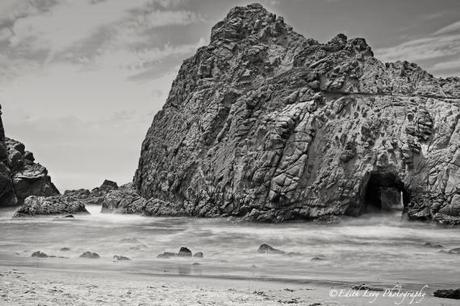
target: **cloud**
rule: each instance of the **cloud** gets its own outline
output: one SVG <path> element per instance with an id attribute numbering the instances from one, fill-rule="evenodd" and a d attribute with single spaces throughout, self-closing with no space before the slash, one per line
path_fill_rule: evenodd
<path id="1" fill-rule="evenodd" d="M 159 0 L 153 1 L 139 0 L 123 1 L 125 0 L 95 1 L 34 0 L 22 7 L 16 5 L 0 21 L 0 41 L 0 51 L 8 52 L 13 55 L 18 53 L 31 56 L 39 50 L 42 52 L 35 60 L 40 63 L 56 60 L 71 60 L 77 62 L 83 59 L 87 60 L 109 49 L 129 48 L 129 40 L 123 41 L 124 45 L 120 43 L 122 39 L 127 37 L 131 40 L 140 40 L 146 31 L 151 31 L 156 28 L 172 25 L 182 26 L 197 22 L 201 20 L 195 13 L 184 10 L 169 10 L 164 8 L 176 5 L 178 0 Z M 45 50 L 46 56 L 42 57 Z"/>
<path id="2" fill-rule="evenodd" d="M 428 70 L 439 75 L 445 75 L 460 74 L 460 70 L 457 63 L 460 61 L 460 20 L 440 29 L 425 37 L 411 40 L 396 46 L 376 50 L 377 57 L 385 61 L 390 61 L 405 60 L 417 62 L 421 64 Z"/>
<path id="3" fill-rule="evenodd" d="M 440 35 L 458 32 L 460 32 L 460 21 L 458 21 L 451 24 L 440 29 L 433 34 L 435 35 Z"/>

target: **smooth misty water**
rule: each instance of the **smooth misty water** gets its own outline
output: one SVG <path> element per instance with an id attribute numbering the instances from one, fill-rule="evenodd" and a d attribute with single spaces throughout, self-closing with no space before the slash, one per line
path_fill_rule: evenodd
<path id="1" fill-rule="evenodd" d="M 312 223 L 256 224 L 231 222 L 225 219 L 155 218 L 130 215 L 99 214 L 100 207 L 89 207 L 92 215 L 78 216 L 73 220 L 50 217 L 11 219 L 12 210 L 0 210 L 0 266 L 23 266 L 58 269 L 103 270 L 119 270 L 135 273 L 141 273 L 248 278 L 272 278 L 296 281 L 345 282 L 364 282 L 389 285 L 397 282 L 410 285 L 428 284 L 432 287 L 449 287 L 460 284 L 460 255 L 450 254 L 440 251 L 460 247 L 460 229 L 439 227 L 435 225 L 402 221 L 399 214 L 373 215 L 347 219 L 339 225 L 319 225 Z M 165 251 L 177 252 L 181 246 L 188 246 L 193 252 L 204 251 L 205 258 L 183 258 L 157 259 L 157 255 Z M 284 251 L 300 253 L 292 256 L 282 255 L 257 254 L 257 249 L 261 243 L 267 243 Z M 38 250 L 53 255 L 67 257 L 39 259 L 30 257 L 31 253 Z M 101 259 L 83 259 L 78 256 L 87 250 L 100 253 Z M 125 262 L 112 262 L 113 255 L 129 256 L 133 261 Z M 423 245 L 426 241 L 444 245 L 443 249 L 431 248 Z M 324 255 L 324 260 L 312 261 L 312 257 Z M 59 251 L 64 247 L 68 247 L 71 251 Z"/>

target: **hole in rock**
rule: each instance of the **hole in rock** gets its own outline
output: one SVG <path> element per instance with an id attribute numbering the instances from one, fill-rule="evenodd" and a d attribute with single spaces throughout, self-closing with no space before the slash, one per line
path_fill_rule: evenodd
<path id="1" fill-rule="evenodd" d="M 369 179 L 367 183 L 365 191 L 363 212 L 386 212 L 398 210 L 403 211 L 405 206 L 409 201 L 409 195 L 407 191 L 404 187 L 404 183 L 400 180 L 398 176 L 391 172 L 377 172 L 375 171 L 370 173 Z"/>

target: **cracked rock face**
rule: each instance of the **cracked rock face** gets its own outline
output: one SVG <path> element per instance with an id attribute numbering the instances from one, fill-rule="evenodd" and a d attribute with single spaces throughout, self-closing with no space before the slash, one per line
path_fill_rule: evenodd
<path id="1" fill-rule="evenodd" d="M 460 78 L 439 79 L 434 77 L 414 64 L 406 62 L 384 63 L 375 58 L 371 49 L 363 38 L 349 39 L 341 33 L 324 45 L 298 34 L 280 17 L 268 12 L 258 4 L 233 8 L 224 20 L 213 26 L 210 44 L 199 49 L 194 56 L 184 61 L 164 106 L 156 115 L 144 141 L 134 184 L 141 196 L 155 202 L 159 211 L 171 211 L 175 214 L 212 217 L 217 216 L 238 216 L 251 220 L 277 222 L 293 219 L 309 219 L 335 215 L 359 215 L 368 210 L 370 203 L 378 208 L 386 207 L 400 195 L 401 204 L 410 218 L 452 223 L 460 223 L 460 192 L 457 188 L 460 176 L 460 128 L 458 124 L 460 101 Z M 375 191 L 372 198 L 368 189 Z"/>
<path id="2" fill-rule="evenodd" d="M 0 112 L 0 206 L 22 205 L 27 197 L 32 196 L 51 196 L 59 194 L 59 192 L 52 182 L 50 177 L 46 168 L 36 162 L 32 152 L 27 151 L 24 144 L 13 139 L 6 138 L 1 117 L 1 110 Z"/>

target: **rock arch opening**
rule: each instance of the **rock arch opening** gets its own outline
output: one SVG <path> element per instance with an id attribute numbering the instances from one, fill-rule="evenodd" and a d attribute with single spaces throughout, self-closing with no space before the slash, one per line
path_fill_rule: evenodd
<path id="1" fill-rule="evenodd" d="M 394 172 L 388 172 L 372 171 L 365 186 L 362 210 L 363 213 L 376 212 L 384 212 L 399 211 L 403 212 L 409 201 L 409 194 L 400 178 Z"/>

